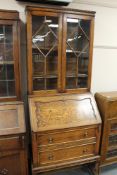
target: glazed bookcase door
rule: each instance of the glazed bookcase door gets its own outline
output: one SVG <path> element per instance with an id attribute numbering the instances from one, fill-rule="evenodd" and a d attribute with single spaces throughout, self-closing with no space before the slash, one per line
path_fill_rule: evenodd
<path id="1" fill-rule="evenodd" d="M 112 159 L 117 159 L 117 120 L 110 120 L 112 121 L 108 121 L 108 130 L 109 128 L 108 141 L 107 151 L 106 158 L 107 160 Z"/>
<path id="2" fill-rule="evenodd" d="M 19 99 L 20 95 L 19 90 L 19 76 L 18 58 L 19 60 L 18 54 L 19 56 L 18 47 L 18 32 L 17 30 L 18 24 L 16 21 L 4 20 L 0 20 L 0 100 L 9 99 Z"/>
<path id="3" fill-rule="evenodd" d="M 81 90 L 85 90 L 90 89 L 91 71 L 92 56 L 91 51 L 92 39 L 93 26 L 93 22 L 90 17 L 86 17 L 78 15 L 65 15 L 64 18 L 64 25 L 65 25 L 63 33 L 64 36 L 63 41 L 64 48 L 63 55 L 63 64 L 62 62 L 63 68 L 62 67 L 63 73 L 63 89 L 70 90 L 77 89 Z"/>
<path id="4" fill-rule="evenodd" d="M 60 32 L 61 24 L 61 18 L 58 14 L 54 13 L 47 13 L 45 12 L 41 13 L 34 12 L 33 11 L 32 16 L 28 15 L 28 21 L 31 21 L 27 24 L 29 25 L 28 27 L 29 37 L 31 36 L 29 45 L 28 45 L 30 52 L 29 59 L 28 57 L 29 67 L 29 74 L 30 74 L 28 82 L 29 87 L 29 91 L 31 94 L 32 90 L 35 93 L 40 91 L 41 93 L 47 91 L 56 91 L 60 89 L 61 83 L 61 74 L 60 70 L 61 62 L 61 30 Z M 29 31 L 30 28 L 30 33 Z"/>

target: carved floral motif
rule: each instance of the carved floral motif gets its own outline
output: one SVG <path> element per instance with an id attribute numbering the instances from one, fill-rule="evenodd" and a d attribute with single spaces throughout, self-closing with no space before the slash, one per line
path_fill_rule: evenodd
<path id="1" fill-rule="evenodd" d="M 8 170 L 4 168 L 5 169 L 0 170 L 0 175 L 7 175 L 8 174 Z"/>
<path id="2" fill-rule="evenodd" d="M 45 102 L 37 102 L 35 103 L 36 111 L 35 109 L 37 120 L 37 127 L 41 127 L 61 125 L 69 125 L 75 123 L 77 123 L 84 120 L 91 120 L 91 119 L 96 117 L 94 109 L 90 98 L 86 98 L 81 100 L 74 99 L 60 100 Z"/>

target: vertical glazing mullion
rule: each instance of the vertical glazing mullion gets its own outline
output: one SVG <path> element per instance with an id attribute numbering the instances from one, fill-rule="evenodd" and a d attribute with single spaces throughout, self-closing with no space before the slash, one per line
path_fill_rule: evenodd
<path id="1" fill-rule="evenodd" d="M 46 72 L 47 74 L 46 67 L 47 67 L 46 64 L 47 64 L 46 61 L 47 63 L 46 57 L 45 55 L 44 60 L 44 88 L 46 91 L 47 87 L 47 83 L 46 76 L 47 78 Z M 44 23 L 46 23 L 47 18 L 48 17 L 44 16 Z M 46 44 L 46 41 L 44 39 L 44 49 L 47 49 L 45 48 Z M 45 54 L 45 53 L 44 52 L 44 54 Z"/>
<path id="2" fill-rule="evenodd" d="M 76 67 L 77 65 L 76 70 L 76 75 L 77 73 L 76 78 L 76 87 L 78 87 L 78 67 L 79 57 L 77 56 L 76 60 L 77 58 L 76 62 L 77 61 Z M 79 19 L 78 22 L 78 27 L 77 25 L 78 28 L 78 32 L 79 30 Z M 78 48 L 78 44 L 77 42 L 77 46 Z M 78 51 L 79 51 L 79 50 L 78 49 Z"/>
<path id="3" fill-rule="evenodd" d="M 45 76 L 44 81 L 44 88 L 46 91 L 47 87 L 47 69 L 46 71 L 47 67 L 47 64 L 46 66 L 47 62 L 46 55 L 44 59 L 45 66 L 43 67 L 45 67 L 44 72 L 45 75 L 44 78 Z"/>
<path id="4" fill-rule="evenodd" d="M 7 68 L 5 67 L 4 59 L 3 59 L 3 66 L 1 62 L 1 66 L 3 67 L 1 68 L 0 73 L 2 73 L 3 70 L 3 75 L 4 75 L 4 70 L 6 72 L 5 69 Z M 6 79 L 6 76 L 5 77 L 3 76 L 3 79 L 2 78 L 0 79 L 1 83 L 3 83 L 3 84 L 7 82 L 5 80 Z M 3 58 L 4 58 L 4 48 L 3 48 Z M 4 47 L 4 42 L 0 44 L 3 45 L 3 47 Z M 3 32 L 3 25 L 1 27 L 2 28 L 2 32 Z M 4 89 L 4 90 L 6 90 Z M 1 33 L 2 34 L 2 33 Z M 4 33 L 3 34 L 4 34 Z M 4 36 L 4 35 L 3 35 Z M 4 78 L 5 78 L 5 79 Z M 6 92 L 5 92 L 6 93 Z"/>
<path id="5" fill-rule="evenodd" d="M 6 63 L 5 64 L 5 68 L 6 72 L 5 70 L 6 77 L 6 81 L 5 81 L 7 93 L 7 96 L 9 96 L 8 84 L 7 73 L 7 66 L 6 53 L 6 44 L 5 40 L 6 36 L 5 30 L 5 26 L 3 26 L 4 40 L 4 58 Z"/>

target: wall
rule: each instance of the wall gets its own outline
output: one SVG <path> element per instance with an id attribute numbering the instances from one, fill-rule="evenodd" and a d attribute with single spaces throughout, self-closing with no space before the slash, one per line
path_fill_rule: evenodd
<path id="1" fill-rule="evenodd" d="M 74 2 L 69 5 L 70 7 L 87 10 L 91 10 L 96 11 L 95 27 L 94 46 L 93 57 L 92 78 L 91 91 L 94 93 L 98 91 L 108 91 L 117 90 L 117 38 L 117 20 L 115 20 L 117 17 L 117 2 L 116 4 L 114 0 L 110 1 L 113 2 L 110 4 L 109 0 L 104 0 L 103 2 L 99 0 L 86 0 L 88 1 L 82 0 L 74 0 Z M 22 22 L 21 27 L 21 62 L 22 62 L 21 66 L 23 75 L 22 84 L 22 88 L 24 88 L 25 89 L 24 96 L 26 95 L 26 86 L 24 82 L 27 77 L 26 76 L 26 47 L 25 24 L 26 20 L 25 13 L 25 9 L 26 3 L 19 3 L 14 0 L 7 0 L 3 1 L 0 1 L 0 8 L 3 9 L 9 9 L 16 10 L 20 12 L 20 17 Z"/>

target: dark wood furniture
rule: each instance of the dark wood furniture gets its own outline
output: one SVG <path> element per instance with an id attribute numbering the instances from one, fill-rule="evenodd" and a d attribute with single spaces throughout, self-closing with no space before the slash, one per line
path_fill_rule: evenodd
<path id="1" fill-rule="evenodd" d="M 92 170 L 97 175 L 99 174 L 98 163 L 99 165 L 99 149 L 101 129 L 101 120 L 93 96 L 89 93 L 79 95 L 75 94 L 69 95 L 60 95 L 45 97 L 30 97 L 29 99 L 30 117 L 31 121 L 32 139 L 33 163 L 32 170 L 34 175 L 40 172 L 44 172 L 57 169 L 90 163 L 93 163 Z"/>
<path id="2" fill-rule="evenodd" d="M 21 100 L 20 85 L 20 81 L 19 58 L 19 37 L 20 39 L 19 32 L 20 27 L 19 24 L 19 13 L 16 11 L 4 10 L 0 10 L 0 175 L 28 175 L 28 171 L 27 167 L 28 167 L 26 146 L 26 136 L 24 111 L 22 102 L 18 101 Z"/>
<path id="3" fill-rule="evenodd" d="M 28 169 L 26 145 L 26 142 L 25 131 L 26 133 L 25 126 L 24 112 L 23 103 L 21 102 L 9 102 L 7 103 L 0 103 L 0 175 L 28 175 Z"/>
<path id="4" fill-rule="evenodd" d="M 117 161 L 117 92 L 104 92 L 100 93 L 96 93 L 95 96 L 100 113 L 100 114 L 102 118 L 103 123 L 102 132 L 101 149 L 101 163 L 100 165 L 101 167 L 109 164 L 116 163 Z"/>
<path id="5" fill-rule="evenodd" d="M 27 7 L 27 34 L 28 56 L 28 90 L 29 94 L 43 94 L 63 92 L 86 92 L 90 90 L 91 75 L 92 55 L 93 42 L 94 20 L 95 12 L 83 11 L 74 9 L 49 7 Z"/>

